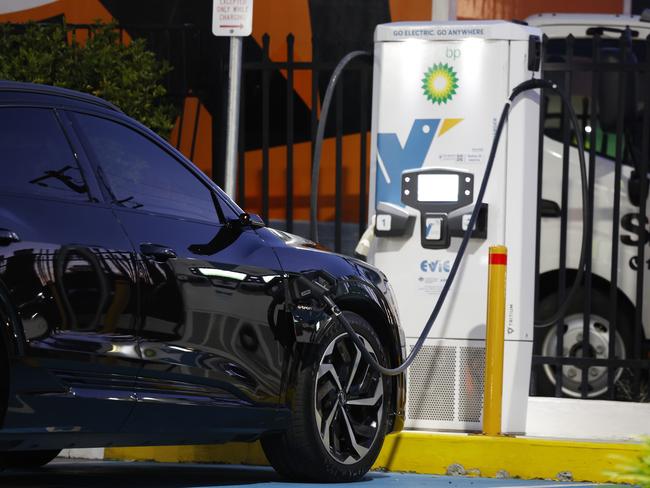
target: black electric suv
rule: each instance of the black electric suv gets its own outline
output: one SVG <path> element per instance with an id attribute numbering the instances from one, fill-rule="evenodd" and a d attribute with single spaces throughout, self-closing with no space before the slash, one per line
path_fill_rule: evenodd
<path id="1" fill-rule="evenodd" d="M 360 261 L 325 251 L 311 241 L 265 227 L 259 218 L 245 213 L 220 189 L 168 143 L 106 101 L 74 91 L 33 84 L 0 81 L 0 468 L 26 468 L 46 465 L 62 448 L 216 443 L 259 440 L 275 470 L 292 479 L 342 481 L 359 479 L 371 468 L 386 435 L 403 427 L 405 396 L 404 377 L 384 378 L 368 366 L 312 285 L 333 297 L 374 357 L 386 366 L 400 363 L 404 353 L 403 338 L 389 285 L 382 273 Z"/>

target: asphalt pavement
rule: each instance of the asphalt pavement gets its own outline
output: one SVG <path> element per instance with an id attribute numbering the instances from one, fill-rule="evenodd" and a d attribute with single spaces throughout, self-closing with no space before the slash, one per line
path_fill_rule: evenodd
<path id="1" fill-rule="evenodd" d="M 264 467 L 233 466 L 202 464 L 180 464 L 133 462 L 85 461 L 58 459 L 41 469 L 34 471 L 7 471 L 0 474 L 0 487 L 67 488 L 197 488 L 250 486 L 280 488 L 286 487 L 299 488 L 304 486 L 314 488 L 321 486 L 333 487 L 342 486 L 363 488 L 412 487 L 449 488 L 579 488 L 595 486 L 604 487 L 608 485 L 584 483 L 510 479 L 494 479 L 470 477 L 422 475 L 403 473 L 371 472 L 359 482 L 350 484 L 301 484 L 284 482 L 272 469 Z"/>

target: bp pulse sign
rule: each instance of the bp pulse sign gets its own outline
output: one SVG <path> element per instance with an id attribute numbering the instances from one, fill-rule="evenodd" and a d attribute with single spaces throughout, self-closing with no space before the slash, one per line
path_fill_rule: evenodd
<path id="1" fill-rule="evenodd" d="M 252 33 L 253 0 L 213 0 L 213 22 L 212 31 L 215 36 L 234 36 L 241 37 L 248 36 Z"/>

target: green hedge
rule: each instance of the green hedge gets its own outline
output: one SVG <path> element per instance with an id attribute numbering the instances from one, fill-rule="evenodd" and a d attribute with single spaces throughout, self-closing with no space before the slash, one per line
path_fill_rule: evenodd
<path id="1" fill-rule="evenodd" d="M 162 83 L 163 77 L 171 71 L 171 66 L 166 62 L 159 62 L 153 53 L 147 49 L 145 41 L 141 39 L 133 40 L 129 45 L 122 45 L 119 40 L 119 33 L 114 24 L 95 24 L 91 29 L 92 36 L 85 42 L 79 42 L 65 25 L 28 23 L 23 26 L 6 24 L 0 25 L 0 79 L 48 84 L 86 92 L 108 100 L 122 109 L 125 113 L 146 125 L 164 137 L 168 137 L 173 125 L 176 114 L 175 108 L 166 97 L 166 90 Z"/>
<path id="2" fill-rule="evenodd" d="M 623 483 L 631 484 L 635 485 L 639 488 L 650 488 L 650 437 L 646 437 L 643 441 L 643 445 L 641 453 L 636 459 L 630 459 L 626 457 L 618 456 L 613 456 L 621 462 L 616 467 L 616 471 L 608 474 L 616 481 Z"/>

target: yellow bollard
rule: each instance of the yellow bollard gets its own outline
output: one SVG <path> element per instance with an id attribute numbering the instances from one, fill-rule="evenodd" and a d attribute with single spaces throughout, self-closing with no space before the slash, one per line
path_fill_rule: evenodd
<path id="1" fill-rule="evenodd" d="M 504 335 L 505 321 L 506 277 L 507 259 L 507 248 L 503 246 L 490 246 L 489 252 L 488 290 L 487 301 L 486 346 L 485 354 L 486 358 L 484 397 L 483 426 L 483 434 L 492 436 L 501 435 L 501 429 L 503 378 Z"/>

